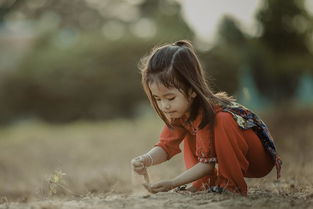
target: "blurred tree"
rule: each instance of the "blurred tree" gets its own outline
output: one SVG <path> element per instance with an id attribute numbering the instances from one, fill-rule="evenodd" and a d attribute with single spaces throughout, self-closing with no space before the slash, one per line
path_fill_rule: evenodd
<path id="1" fill-rule="evenodd" d="M 25 117 L 37 117 L 56 122 L 65 122 L 80 119 L 105 119 L 117 117 L 132 117 L 137 110 L 139 104 L 146 100 L 144 93 L 140 85 L 140 77 L 137 67 L 138 60 L 156 44 L 179 39 L 193 39 L 193 33 L 183 20 L 181 16 L 179 2 L 173 1 L 125 0 L 121 1 L 81 0 L 70 1 L 54 0 L 28 0 L 12 10 L 5 19 L 14 20 L 14 13 L 22 13 L 25 19 L 31 20 L 35 25 L 44 26 L 44 30 L 37 26 L 32 29 L 37 32 L 32 47 L 14 72 L 1 73 L 0 92 L 0 122 L 4 123 Z"/>
<path id="2" fill-rule="evenodd" d="M 146 0 L 140 5 L 141 17 L 147 19 L 154 21 L 157 27 L 156 36 L 160 38 L 159 42 L 165 42 L 176 41 L 179 35 L 183 39 L 190 39 L 192 40 L 194 36 L 194 32 L 190 29 L 185 21 L 182 17 L 181 12 L 181 6 L 177 1 L 171 0 L 163 1 L 165 0 L 158 0 L 152 1 Z"/>
<path id="3" fill-rule="evenodd" d="M 213 75 L 211 79 L 209 76 L 209 80 L 215 79 L 213 83 L 217 86 L 212 86 L 219 90 L 221 90 L 233 94 L 238 90 L 239 84 L 239 76 L 241 67 L 244 63 L 246 54 L 247 46 L 247 36 L 243 33 L 239 27 L 238 22 L 233 18 L 229 16 L 225 16 L 222 20 L 219 26 L 217 37 L 218 37 L 217 41 L 214 47 L 210 50 L 206 52 L 201 53 L 201 59 L 204 64 L 205 69 L 207 70 L 209 75 Z"/>
<path id="4" fill-rule="evenodd" d="M 259 90 L 264 101 L 268 98 L 275 102 L 288 99 L 292 99 L 295 95 L 298 85 L 299 78 L 304 71 L 311 71 L 313 74 L 313 65 L 310 38 L 312 34 L 312 23 L 310 15 L 303 9 L 303 0 L 294 0 L 286 2 L 278 0 L 267 0 L 264 4 L 257 16 L 262 30 L 259 36 L 253 37 L 242 32 L 238 21 L 231 17 L 225 16 L 220 23 L 218 31 L 217 40 L 214 47 L 210 51 L 202 53 L 203 60 L 206 67 L 216 80 L 217 88 L 232 93 L 237 93 L 244 84 L 242 78 L 252 75 L 249 79 L 256 82 L 256 92 Z M 259 98 L 260 102 L 263 99 Z"/>
<path id="5" fill-rule="evenodd" d="M 24 61 L 18 73 L 11 74 L 2 87 L 10 92 L 7 96 L 7 102 L 11 108 L 13 113 L 19 113 L 13 116 L 37 116 L 48 121 L 59 122 L 65 122 L 82 118 L 97 119 L 120 117 L 122 116 L 127 117 L 133 116 L 134 110 L 142 97 L 142 92 L 140 88 L 140 80 L 138 74 L 135 70 L 139 55 L 144 53 L 144 47 L 135 41 L 131 42 L 120 41 L 114 43 L 105 41 L 99 42 L 99 38 L 93 37 L 94 41 L 82 39 L 79 44 L 64 49 L 53 46 L 34 50 Z M 85 41 L 88 41 L 87 46 Z M 147 44 L 143 42 L 140 44 Z"/>
<path id="6" fill-rule="evenodd" d="M 162 39 L 159 41 L 170 41 L 177 37 L 177 34 L 183 34 L 180 36 L 187 38 L 193 37 L 193 32 L 186 24 L 181 15 L 181 6 L 176 0 L 156 0 L 152 1 L 148 0 L 120 0 L 122 1 L 108 0 L 104 1 L 98 0 L 74 0 L 70 1 L 58 0 L 37 0 L 17 1 L 11 0 L 12 3 L 2 4 L 0 8 L 4 11 L 2 16 L 14 19 L 16 13 L 20 14 L 26 19 L 36 21 L 43 19 L 44 20 L 51 18 L 55 18 L 60 28 L 70 28 L 79 31 L 89 32 L 92 30 L 109 30 L 113 27 L 105 27 L 107 24 L 114 25 L 115 29 L 120 26 L 124 27 L 142 38 L 149 38 L 158 36 Z"/>
<path id="7" fill-rule="evenodd" d="M 218 29 L 218 40 L 220 44 L 230 45 L 237 48 L 238 47 L 243 45 L 241 44 L 245 44 L 247 40 L 246 34 L 243 33 L 239 27 L 239 23 L 233 17 L 229 16 L 225 16 L 223 17 Z"/>
<path id="8" fill-rule="evenodd" d="M 261 30 L 261 34 L 256 40 L 259 44 L 254 44 L 253 51 L 250 61 L 255 79 L 258 87 L 264 95 L 268 96 L 275 101 L 285 100 L 294 96 L 298 85 L 299 79 L 304 71 L 309 71 L 313 72 L 313 59 L 311 49 L 310 37 L 312 36 L 312 17 L 305 11 L 303 0 L 291 0 L 287 1 L 281 0 L 266 0 L 256 17 L 260 24 Z"/>
<path id="9" fill-rule="evenodd" d="M 68 27 L 77 30 L 97 30 L 103 23 L 103 19 L 100 13 L 95 8 L 91 6 L 84 0 L 74 0 L 70 1 L 58 0 L 38 0 L 16 1 L 12 0 L 9 2 L 19 2 L 19 4 L 15 3 L 10 7 L 10 11 L 4 17 L 13 21 L 17 18 L 18 14 L 23 16 L 23 20 L 31 20 L 35 22 L 41 20 L 46 21 L 49 19 L 53 19 L 58 22 L 59 26 L 64 28 Z M 112 8 L 107 6 L 106 8 Z M 46 24 L 50 24 L 47 21 Z"/>
<path id="10" fill-rule="evenodd" d="M 291 0 L 287 1 L 283 0 L 266 0 L 256 16 L 262 28 L 260 39 L 265 45 L 276 53 L 281 54 L 289 53 L 294 54 L 301 54 L 305 55 L 309 54 L 309 39 L 311 35 L 312 25 L 312 19 L 305 9 L 304 6 L 304 0 Z"/>
<path id="11" fill-rule="evenodd" d="M 14 0 L 10 0 L 8 1 L 1 1 L 0 4 L 0 22 L 1 24 L 4 20 L 4 19 L 8 14 L 19 6 L 19 4 L 21 4 L 25 1 L 21 0 L 16 1 Z"/>

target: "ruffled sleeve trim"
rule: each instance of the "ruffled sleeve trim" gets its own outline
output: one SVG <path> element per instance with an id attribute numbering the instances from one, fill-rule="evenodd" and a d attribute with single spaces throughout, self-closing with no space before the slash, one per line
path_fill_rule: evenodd
<path id="1" fill-rule="evenodd" d="M 208 164 L 211 163 L 217 163 L 217 158 L 215 157 L 208 158 L 204 157 L 198 157 L 199 162 Z"/>

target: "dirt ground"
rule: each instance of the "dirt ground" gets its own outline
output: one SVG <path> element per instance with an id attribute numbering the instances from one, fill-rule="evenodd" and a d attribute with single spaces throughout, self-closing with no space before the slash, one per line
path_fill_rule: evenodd
<path id="1" fill-rule="evenodd" d="M 82 209 L 80 208 L 89 209 L 101 209 L 113 209 L 132 208 L 136 209 L 147 208 L 153 209 L 162 208 L 177 209 L 186 208 L 190 209 L 195 208 L 199 209 L 204 208 L 212 208 L 217 209 L 222 208 L 243 209 L 247 208 L 262 209 L 266 209 L 273 208 L 278 209 L 295 208 L 300 209 L 309 208 L 313 208 L 313 195 L 305 192 L 296 192 L 292 193 L 286 192 L 284 194 L 276 190 L 266 190 L 258 188 L 250 188 L 250 192 L 248 197 L 244 197 L 229 193 L 225 194 L 216 194 L 204 192 L 193 193 L 185 192 L 170 192 L 154 194 L 143 193 L 129 194 L 116 194 L 94 195 L 86 195 L 85 197 L 75 198 L 51 198 L 46 200 L 23 202 L 13 202 L 9 203 L 5 202 L 0 205 L 1 209 L 13 208 L 16 209 Z M 281 183 L 277 183 L 274 187 L 285 190 L 285 186 Z M 296 188 L 289 188 L 287 190 L 292 190 Z"/>
<path id="2" fill-rule="evenodd" d="M 107 122 L 80 122 L 64 125 L 53 125 L 35 121 L 26 121 L 10 126 L 0 128 L 0 209 L 42 209 L 115 208 L 143 208 L 147 209 L 164 208 L 228 208 L 237 209 L 252 208 L 257 209 L 284 208 L 295 208 L 300 209 L 313 208 L 313 169 L 312 165 L 313 155 L 312 149 L 313 145 L 312 137 L 313 133 L 313 111 L 284 112 L 280 113 L 276 111 L 274 117 L 271 112 L 263 117 L 268 124 L 284 162 L 281 179 L 275 180 L 275 169 L 266 177 L 259 179 L 247 179 L 249 190 L 247 198 L 229 193 L 220 194 L 203 192 L 194 193 L 169 191 L 165 193 L 150 194 L 142 187 L 143 180 L 140 176 L 132 175 L 129 162 L 134 157 L 145 152 L 157 142 L 162 123 L 149 115 L 132 121 L 118 120 Z M 164 164 L 150 168 L 149 172 L 152 182 L 167 179 L 174 177 L 184 170 L 182 153 Z"/>

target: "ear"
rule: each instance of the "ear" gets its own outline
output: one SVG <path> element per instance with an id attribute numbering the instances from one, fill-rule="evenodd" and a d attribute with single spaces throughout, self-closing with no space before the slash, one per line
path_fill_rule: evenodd
<path id="1" fill-rule="evenodd" d="M 193 98 L 195 98 L 197 96 L 196 92 L 192 91 L 191 96 Z"/>
<path id="2" fill-rule="evenodd" d="M 195 98 L 197 96 L 196 92 L 194 92 L 191 88 L 189 91 L 189 95 L 191 98 Z"/>

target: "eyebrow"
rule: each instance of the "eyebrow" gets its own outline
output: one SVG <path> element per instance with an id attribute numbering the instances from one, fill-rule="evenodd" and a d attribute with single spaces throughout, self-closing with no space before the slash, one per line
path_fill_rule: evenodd
<path id="1" fill-rule="evenodd" d="M 163 95 L 165 98 L 166 96 L 175 95 L 172 93 L 168 93 Z M 155 95 L 151 95 L 154 97 L 160 97 L 156 95 Z"/>

